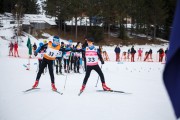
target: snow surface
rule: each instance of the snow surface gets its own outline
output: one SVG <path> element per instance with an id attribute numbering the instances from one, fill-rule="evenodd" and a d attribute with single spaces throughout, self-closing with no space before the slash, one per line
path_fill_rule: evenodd
<path id="1" fill-rule="evenodd" d="M 27 34 L 21 38 L 25 41 L 19 47 L 19 52 L 20 58 L 10 57 L 8 56 L 8 47 L 9 41 L 0 38 L 0 77 L 1 75 L 0 84 L 0 120 L 76 120 L 175 120 L 173 110 L 162 79 L 162 73 L 165 65 L 157 62 L 123 62 L 123 64 L 118 64 L 114 62 L 115 56 L 114 51 L 114 47 L 103 46 L 103 50 L 107 51 L 111 60 L 110 62 L 106 62 L 102 67 L 106 82 L 108 86 L 115 90 L 119 90 L 127 92 L 132 94 L 106 93 L 100 93 L 95 90 L 103 90 L 99 80 L 98 87 L 95 87 L 98 77 L 96 72 L 92 71 L 85 90 L 81 96 L 77 96 L 81 87 L 85 73 L 81 70 L 81 74 L 76 74 L 74 73 L 62 75 L 55 75 L 55 83 L 58 90 L 64 93 L 63 96 L 51 91 L 50 77 L 48 72 L 44 75 L 41 76 L 39 87 L 42 89 L 26 93 L 21 92 L 30 88 L 31 88 L 36 78 L 37 59 L 30 59 L 30 69 L 28 72 L 23 65 L 28 63 L 27 55 L 28 51 L 26 45 L 28 36 Z M 135 49 L 142 48 L 145 50 L 152 48 L 154 61 L 157 61 L 156 55 L 157 57 L 156 51 L 161 47 L 166 48 L 167 45 L 162 46 L 154 45 L 147 45 L 139 46 L 135 45 Z M 126 50 L 132 46 L 121 46 L 122 51 L 128 51 Z M 31 36 L 31 43 L 40 41 Z M 66 85 L 64 89 L 66 76 L 67 78 Z"/>

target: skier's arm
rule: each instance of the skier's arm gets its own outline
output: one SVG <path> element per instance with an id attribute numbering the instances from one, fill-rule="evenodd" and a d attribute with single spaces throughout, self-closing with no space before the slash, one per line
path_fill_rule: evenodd
<path id="1" fill-rule="evenodd" d="M 65 52 L 72 51 L 72 49 L 70 48 L 61 48 L 60 51 Z"/>
<path id="2" fill-rule="evenodd" d="M 46 49 L 47 49 L 47 45 L 49 44 L 44 44 L 43 46 L 39 46 L 34 53 L 35 56 L 37 56 L 37 52 L 38 54 L 41 50 Z"/>
<path id="3" fill-rule="evenodd" d="M 98 56 L 101 62 L 101 64 L 104 64 L 104 61 L 101 54 L 99 54 L 101 53 L 97 51 Z"/>
<path id="4" fill-rule="evenodd" d="M 82 52 L 86 50 L 83 49 L 73 49 L 73 52 Z"/>

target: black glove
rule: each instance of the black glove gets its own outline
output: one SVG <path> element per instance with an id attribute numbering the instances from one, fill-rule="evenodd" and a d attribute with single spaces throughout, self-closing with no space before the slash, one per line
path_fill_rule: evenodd
<path id="1" fill-rule="evenodd" d="M 34 56 L 37 56 L 37 52 L 34 52 Z"/>
<path id="2" fill-rule="evenodd" d="M 102 59 L 101 64 L 104 64 L 104 61 Z"/>

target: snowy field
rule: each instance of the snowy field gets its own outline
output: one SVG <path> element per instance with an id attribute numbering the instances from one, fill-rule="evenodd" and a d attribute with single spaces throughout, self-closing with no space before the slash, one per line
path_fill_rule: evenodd
<path id="1" fill-rule="evenodd" d="M 81 96 L 77 96 L 81 87 L 85 73 L 81 69 L 81 74 L 75 74 L 75 73 L 60 75 L 55 75 L 55 82 L 58 90 L 65 94 L 61 95 L 51 91 L 50 77 L 48 72 L 44 75 L 41 76 L 39 87 L 39 90 L 23 93 L 24 90 L 31 88 L 34 83 L 37 73 L 36 74 L 37 64 L 37 59 L 30 59 L 30 69 L 28 72 L 23 65 L 28 63 L 26 41 L 19 47 L 20 58 L 8 57 L 8 47 L 9 42 L 0 38 L 0 113 L 0 120 L 175 120 L 175 118 L 170 102 L 163 83 L 162 75 L 164 64 L 156 62 L 133 62 L 135 63 L 127 62 L 123 62 L 123 64 L 118 64 L 114 62 L 115 56 L 114 51 L 114 47 L 103 47 L 109 54 L 111 61 L 106 63 L 101 67 L 104 74 L 107 86 L 111 87 L 111 89 L 123 91 L 132 94 L 97 92 L 97 90 L 102 90 L 100 80 L 97 87 L 95 87 L 98 77 L 97 73 L 93 71 L 89 79 L 85 90 Z M 146 51 L 151 47 L 154 52 L 153 57 L 155 61 L 157 61 L 156 55 L 157 57 L 156 51 L 161 47 L 165 49 L 167 45 L 163 46 L 157 46 L 153 45 L 151 46 L 146 45 L 142 46 L 135 46 L 135 49 L 142 48 Z M 130 47 L 121 47 L 122 51 L 126 51 Z M 66 76 L 67 78 L 66 85 L 64 89 Z"/>

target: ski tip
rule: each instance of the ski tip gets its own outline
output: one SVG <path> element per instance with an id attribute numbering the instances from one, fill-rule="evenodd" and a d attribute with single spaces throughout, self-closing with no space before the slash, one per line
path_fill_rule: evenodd
<path id="1" fill-rule="evenodd" d="M 62 92 L 55 90 L 57 91 L 52 90 L 52 91 L 57 93 L 61 95 L 63 95 L 63 93 L 60 93 Z"/>
<path id="2" fill-rule="evenodd" d="M 82 93 L 82 92 L 81 90 L 78 95 L 79 97 Z"/>

